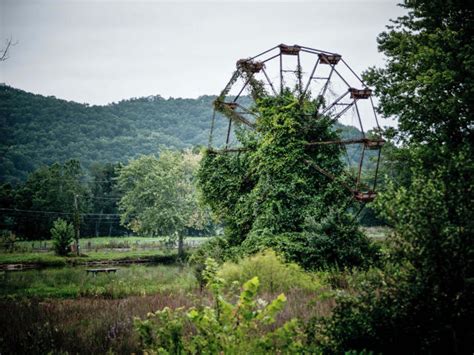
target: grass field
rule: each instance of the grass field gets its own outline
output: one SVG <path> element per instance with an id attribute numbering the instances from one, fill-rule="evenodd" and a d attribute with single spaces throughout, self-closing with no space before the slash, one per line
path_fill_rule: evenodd
<path id="1" fill-rule="evenodd" d="M 67 298 L 90 297 L 119 298 L 134 295 L 147 295 L 165 291 L 175 291 L 180 290 L 185 292 L 197 286 L 193 273 L 189 268 L 172 265 L 133 265 L 118 267 L 117 273 L 100 273 L 95 276 L 86 272 L 87 267 L 75 267 L 53 268 L 34 270 L 27 270 L 19 272 L 6 272 L 0 273 L 1 286 L 0 291 L 0 298 L 20 298 L 24 297 L 47 298 Z"/>
<path id="2" fill-rule="evenodd" d="M 52 252 L 42 252 L 0 253 L 0 265 L 11 264 L 28 264 L 40 267 L 54 267 L 70 265 L 78 265 L 99 262 L 104 262 L 116 263 L 125 261 L 136 262 L 147 262 L 170 263 L 175 261 L 177 254 L 176 250 L 129 250 L 119 251 L 116 250 L 112 251 L 92 251 L 80 256 L 75 256 L 61 257 L 56 255 Z"/>
<path id="3" fill-rule="evenodd" d="M 134 317 L 144 318 L 147 314 L 168 307 L 172 308 L 211 305 L 212 301 L 208 292 L 200 290 L 191 268 L 172 265 L 168 266 L 158 265 L 151 266 L 137 265 L 128 267 L 120 267 L 116 274 L 99 274 L 95 277 L 87 274 L 84 267 L 67 267 L 63 268 L 0 273 L 1 284 L 0 291 L 0 352 L 5 354 L 34 353 L 72 354 L 111 353 L 141 353 L 141 345 L 133 326 Z M 285 294 L 288 300 L 286 307 L 277 319 L 277 326 L 297 316 L 301 321 L 307 321 L 314 315 L 324 316 L 330 314 L 335 301 L 331 298 L 321 296 L 322 290 L 308 290 L 299 288 L 286 289 Z M 279 283 L 272 292 L 264 289 L 259 294 L 259 300 L 272 300 L 283 290 Z"/>
<path id="4" fill-rule="evenodd" d="M 54 254 L 51 240 L 41 241 L 17 241 L 13 252 L 0 251 L 0 265 L 11 264 L 26 264 L 44 267 L 53 267 L 71 265 L 78 265 L 95 262 L 105 262 L 144 261 L 162 263 L 174 262 L 177 254 L 176 249 L 166 244 L 166 238 L 160 237 L 99 237 L 95 238 L 84 238 L 80 240 L 81 252 L 81 256 L 75 256 L 71 254 L 67 257 L 61 257 Z M 206 241 L 210 237 L 189 237 L 185 239 L 185 247 L 191 249 Z"/>
<path id="5" fill-rule="evenodd" d="M 126 237 L 102 237 L 80 238 L 80 247 L 84 250 L 113 249 L 130 249 L 159 248 L 166 247 L 167 238 L 163 237 L 151 237 L 130 236 Z M 15 243 L 17 250 L 27 252 L 35 251 L 35 249 L 52 249 L 52 240 L 33 240 L 31 241 L 19 241 Z M 185 237 L 185 244 L 192 246 L 196 246 L 210 238 L 208 237 Z"/>
<path id="6" fill-rule="evenodd" d="M 147 313 L 168 307 L 174 308 L 179 307 L 201 306 L 210 302 L 210 296 L 206 291 L 201 292 L 193 271 L 189 266 L 176 264 L 176 248 L 147 248 L 141 246 L 162 242 L 163 238 L 128 237 L 124 238 L 98 238 L 82 239 L 81 243 L 89 242 L 98 248 L 82 249 L 83 256 L 58 257 L 51 251 L 35 251 L 27 246 L 30 242 L 24 242 L 24 252 L 0 253 L 0 265 L 24 263 L 47 268 L 19 271 L 0 271 L 0 353 L 116 353 L 140 353 L 141 346 L 133 327 L 133 317 L 145 317 Z M 296 281 L 276 270 L 272 263 L 256 264 L 251 273 L 260 274 L 263 286 L 269 275 L 272 287 L 263 289 L 259 294 L 262 300 L 274 299 L 280 292 L 284 292 L 289 302 L 277 320 L 277 325 L 294 318 L 308 323 L 310 317 L 328 316 L 335 304 L 332 288 L 348 288 L 345 275 L 327 273 L 308 275 L 302 285 Z M 86 268 L 98 266 L 85 266 L 80 264 L 99 262 L 115 262 L 124 260 L 133 261 L 150 261 L 154 264 L 118 265 L 116 273 L 109 274 L 101 273 L 94 276 L 86 272 Z M 386 228 L 370 228 L 365 230 L 367 235 L 377 241 L 383 241 L 390 231 Z M 244 273 L 246 264 L 227 266 L 227 276 Z M 306 282 L 313 282 L 316 287 L 307 287 Z M 51 246 L 48 240 L 45 246 Z M 53 269 L 46 266 L 58 266 Z"/>

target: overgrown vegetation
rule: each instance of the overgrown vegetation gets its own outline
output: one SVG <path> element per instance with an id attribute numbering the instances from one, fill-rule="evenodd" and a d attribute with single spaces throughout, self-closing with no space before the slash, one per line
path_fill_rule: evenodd
<path id="1" fill-rule="evenodd" d="M 240 285 L 254 277 L 258 277 L 259 283 L 259 290 L 266 292 L 273 293 L 277 290 L 281 292 L 288 292 L 296 289 L 302 291 L 321 291 L 324 285 L 322 281 L 317 274 L 305 272 L 300 266 L 294 263 L 286 263 L 272 250 L 265 251 L 242 259 L 237 262 L 225 262 L 219 269 L 217 274 L 223 281 L 225 286 L 229 286 L 235 283 Z"/>
<path id="2" fill-rule="evenodd" d="M 187 310 L 180 308 L 172 310 L 168 308 L 149 314 L 146 320 L 136 320 L 136 326 L 146 352 L 167 353 L 171 354 L 222 353 L 230 354 L 235 353 L 251 353 L 256 354 L 272 352 L 297 353 L 304 350 L 303 341 L 304 335 L 299 327 L 296 319 L 292 320 L 277 328 L 271 330 L 267 327 L 276 322 L 276 317 L 286 304 L 286 296 L 282 293 L 269 303 L 257 298 L 257 292 L 260 284 L 258 277 L 254 277 L 243 284 L 242 291 L 235 304 L 226 301 L 222 293 L 223 281 L 217 275 L 218 265 L 214 260 L 208 259 L 206 263 L 205 279 L 213 297 L 213 307 L 205 306 L 201 308 L 192 308 Z M 191 334 L 185 334 L 185 327 L 192 327 Z"/>
<path id="3" fill-rule="evenodd" d="M 312 151 L 304 148 L 306 142 L 339 138 L 328 117 L 306 115 L 317 109 L 320 102 L 294 96 L 289 89 L 280 95 L 258 100 L 254 108 L 259 114 L 256 133 L 236 131 L 244 150 L 237 154 L 204 153 L 199 175 L 202 198 L 225 228 L 224 236 L 210 239 L 188 259 L 192 270 L 182 264 L 171 269 L 134 267 L 113 275 L 88 276 L 81 268 L 4 273 L 0 293 L 0 353 L 136 353 L 142 351 L 164 353 L 301 353 L 471 354 L 474 347 L 474 248 L 472 103 L 474 79 L 473 27 L 474 11 L 457 2 L 405 0 L 403 5 L 409 11 L 378 37 L 379 49 L 387 56 L 386 67 L 369 69 L 363 77 L 379 94 L 381 114 L 398 118 L 398 127 L 385 130 L 388 141 L 381 170 L 384 175 L 380 193 L 372 207 L 390 226 L 390 237 L 377 239 L 377 247 L 367 239 L 349 213 L 348 194 L 341 186 L 343 167 L 337 146 L 326 145 Z M 70 198 L 77 193 L 122 200 L 121 206 L 131 227 L 151 233 L 171 233 L 185 228 L 191 206 L 181 213 L 162 201 L 186 205 L 181 196 L 194 189 L 181 185 L 192 180 L 181 163 L 182 154 L 167 152 L 159 158 L 141 158 L 120 169 L 120 193 L 113 184 L 119 172 L 109 167 L 102 172 L 104 186 L 80 192 L 82 172 L 77 160 L 40 169 L 18 188 L 4 185 L 0 192 L 2 206 L 70 209 L 66 216 L 75 212 Z M 0 254 L 0 263 L 42 260 L 51 265 L 133 257 L 175 262 L 175 254 L 156 255 L 155 251 L 99 252 L 87 256 L 63 258 L 46 253 L 10 253 L 19 245 L 14 234 L 2 234 L 7 253 Z M 51 211 L 42 211 L 52 214 L 38 226 L 25 225 L 23 230 L 43 229 L 57 216 Z M 312 160 L 338 178 L 332 179 L 313 169 Z M 2 217 L 2 225 L 9 229 L 16 223 L 10 215 Z M 110 207 L 111 203 L 96 204 L 98 215 Z M 166 187 L 182 192 L 178 199 Z M 88 199 L 78 208 L 86 212 Z M 54 301 L 50 297 L 79 299 Z"/>
<path id="4" fill-rule="evenodd" d="M 290 90 L 285 90 L 281 95 L 257 100 L 254 110 L 258 112 L 257 128 L 255 132 L 240 131 L 238 137 L 246 151 L 238 154 L 219 154 L 209 151 L 204 156 L 198 176 L 204 199 L 216 216 L 225 226 L 225 236 L 229 246 L 237 246 L 244 252 L 250 253 L 270 247 L 283 253 L 288 260 L 297 261 L 306 268 L 311 269 L 333 266 L 367 266 L 376 260 L 377 250 L 359 230 L 356 221 L 347 211 L 350 206 L 350 192 L 343 188 L 343 163 L 340 158 L 341 148 L 336 145 L 320 145 L 316 150 L 305 150 L 305 142 L 312 141 L 336 140 L 339 134 L 331 128 L 333 123 L 328 117 L 311 116 L 306 113 L 317 111 L 318 101 L 295 97 Z M 312 164 L 316 164 L 338 178 L 335 180 L 317 171 Z"/>
<path id="5" fill-rule="evenodd" d="M 143 266 L 120 267 L 116 274 L 87 275 L 83 268 L 33 270 L 6 275 L 2 297 L 0 297 L 0 350 L 4 353 L 23 353 L 27 351 L 35 353 L 61 352 L 78 353 L 104 353 L 108 351 L 116 353 L 138 353 L 141 349 L 138 335 L 133 328 L 133 317 L 146 318 L 147 313 L 168 308 L 168 313 L 179 315 L 193 307 L 199 312 L 207 307 L 214 308 L 215 300 L 207 290 L 201 291 L 189 268 L 181 266 L 156 266 Z M 293 265 L 288 267 L 272 253 L 249 259 L 245 258 L 230 267 L 234 270 L 240 269 L 239 274 L 249 271 L 248 266 L 258 264 L 265 272 L 259 273 L 263 278 L 256 296 L 258 310 L 264 307 L 262 301 L 276 299 L 283 291 L 287 299 L 285 306 L 275 318 L 275 324 L 259 328 L 264 332 L 271 331 L 296 318 L 302 333 L 297 334 L 304 340 L 306 332 L 304 324 L 313 315 L 328 316 L 335 302 L 329 295 L 330 288 L 319 277 L 303 276 L 305 272 Z M 239 288 L 230 277 L 224 276 L 219 293 L 234 306 L 238 300 Z M 273 268 L 287 276 L 273 274 L 277 281 L 271 288 L 268 281 Z M 286 339 L 287 346 L 292 346 L 285 334 L 276 334 L 272 341 Z M 183 328 L 183 337 L 187 339 L 193 334 L 188 326 Z M 300 276 L 313 281 L 311 286 L 298 281 Z M 280 341 L 270 346 L 284 346 Z M 225 332 L 231 338 L 231 329 Z M 162 333 L 170 329 L 171 323 Z"/>
<path id="6" fill-rule="evenodd" d="M 340 299 L 328 326 L 326 335 L 331 341 L 328 350 L 336 352 L 351 348 L 359 350 L 368 348 L 376 352 L 399 353 L 471 353 L 474 330 L 472 324 L 473 312 L 474 246 L 473 181 L 472 108 L 473 77 L 474 73 L 472 35 L 474 12 L 457 2 L 425 1 L 407 1 L 403 5 L 410 11 L 408 15 L 395 20 L 393 27 L 379 36 L 379 49 L 388 57 L 386 68 L 368 70 L 365 76 L 369 83 L 374 85 L 381 99 L 380 111 L 387 116 L 397 115 L 399 124 L 398 129 L 389 131 L 390 136 L 402 144 L 399 151 L 389 158 L 404 163 L 403 179 L 391 181 L 376 203 L 379 212 L 394 228 L 391 244 L 389 262 L 379 276 L 356 285 L 357 295 Z"/>

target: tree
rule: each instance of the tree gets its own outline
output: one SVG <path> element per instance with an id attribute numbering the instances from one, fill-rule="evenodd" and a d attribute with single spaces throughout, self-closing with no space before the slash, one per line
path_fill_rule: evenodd
<path id="1" fill-rule="evenodd" d="M 35 213 L 23 214 L 17 217 L 17 233 L 32 239 L 45 238 L 49 237 L 49 232 L 53 221 L 60 216 L 72 222 L 77 211 L 80 214 L 87 212 L 88 208 L 88 199 L 89 193 L 87 188 L 81 181 L 84 175 L 80 163 L 76 160 L 69 160 L 63 164 L 55 163 L 50 166 L 43 166 L 38 169 L 29 175 L 26 183 L 18 188 L 15 198 L 17 209 L 37 211 Z M 77 208 L 76 210 L 75 199 L 77 199 Z M 34 223 L 30 222 L 34 219 Z"/>
<path id="2" fill-rule="evenodd" d="M 472 290 L 469 281 L 474 275 L 474 217 L 472 206 L 474 195 L 474 183 L 472 177 L 474 172 L 472 127 L 474 122 L 472 114 L 474 87 L 474 10 L 457 1 L 446 2 L 440 1 L 408 0 L 402 5 L 410 11 L 407 15 L 396 20 L 392 28 L 378 36 L 379 48 L 388 58 L 386 68 L 369 70 L 365 77 L 369 83 L 375 86 L 381 101 L 381 111 L 385 116 L 394 115 L 398 117 L 399 126 L 395 135 L 403 144 L 403 160 L 410 163 L 411 179 L 400 187 L 392 184 L 379 201 L 379 209 L 387 220 L 396 227 L 399 249 L 416 270 L 416 276 L 412 281 L 427 290 L 426 299 L 434 302 L 433 307 L 442 307 L 443 321 L 462 333 L 455 325 L 459 318 L 448 316 L 467 312 L 465 298 Z"/>
<path id="3" fill-rule="evenodd" d="M 159 235 L 172 236 L 177 235 L 180 256 L 183 252 L 183 238 L 187 228 L 202 228 L 204 219 L 203 211 L 198 207 L 196 191 L 194 185 L 194 175 L 201 156 L 189 152 L 183 153 L 171 151 L 162 151 L 159 158 L 152 156 L 143 156 L 131 162 L 119 170 L 118 187 L 124 194 L 119 203 L 119 208 L 121 212 L 121 223 L 137 233 L 144 235 L 159 236 Z"/>
<path id="4" fill-rule="evenodd" d="M 380 110 L 384 115 L 397 117 L 399 123 L 393 138 L 401 147 L 400 151 L 391 157 L 393 161 L 404 165 L 409 174 L 402 174 L 402 183 L 391 181 L 376 203 L 381 214 L 396 230 L 391 240 L 392 250 L 383 277 L 369 287 L 367 282 L 360 290 L 360 296 L 339 303 L 334 312 L 329 338 L 334 339 L 332 351 L 347 349 L 363 350 L 369 348 L 375 352 L 404 353 L 472 353 L 474 305 L 474 213 L 472 207 L 474 196 L 474 173 L 472 127 L 474 60 L 474 11 L 461 1 L 447 1 L 407 0 L 401 5 L 409 10 L 407 15 L 399 18 L 378 38 L 379 48 L 388 58 L 385 68 L 372 68 L 364 75 L 368 83 L 375 86 L 380 99 Z"/>
<path id="5" fill-rule="evenodd" d="M 217 217 L 224 223 L 226 236 L 230 245 L 239 247 L 248 253 L 270 247 L 282 252 L 291 260 L 298 262 L 307 268 L 317 268 L 333 265 L 345 266 L 362 265 L 372 259 L 374 251 L 368 240 L 358 229 L 355 220 L 346 213 L 350 206 L 351 192 L 345 189 L 344 165 L 340 158 L 341 148 L 336 145 L 319 145 L 317 149 L 307 150 L 305 143 L 312 141 L 329 141 L 338 139 L 338 134 L 333 128 L 333 121 L 327 117 L 311 116 L 305 113 L 317 111 L 318 102 L 296 97 L 290 90 L 285 90 L 281 95 L 257 100 L 254 109 L 258 114 L 256 131 L 238 131 L 237 135 L 244 149 L 237 154 L 220 154 L 210 150 L 203 158 L 199 172 L 199 185 L 203 193 L 203 198 Z M 333 179 L 319 172 L 313 165 L 321 167 L 337 178 Z"/>
<path id="6" fill-rule="evenodd" d="M 73 240 L 74 236 L 74 229 L 73 225 L 64 220 L 60 218 L 53 222 L 53 226 L 51 230 L 52 239 L 53 243 L 53 247 L 57 255 L 64 256 L 70 252 L 71 244 Z"/>
<path id="7" fill-rule="evenodd" d="M 122 196 L 117 187 L 118 170 L 122 167 L 120 163 L 116 164 L 105 163 L 107 164 L 94 163 L 90 169 L 90 174 L 93 180 L 89 183 L 91 194 L 91 212 L 95 215 L 90 218 L 85 218 L 87 233 L 89 235 L 101 236 L 106 235 L 110 236 L 115 235 L 122 235 L 126 232 L 125 228 L 120 225 L 120 220 L 115 215 L 119 214 L 118 206 L 118 202 Z"/>
<path id="8" fill-rule="evenodd" d="M 436 146 L 445 145 L 447 149 L 455 149 L 469 141 L 472 135 L 472 109 L 474 101 L 474 53 L 472 32 L 474 20 L 474 11 L 461 1 L 446 1 L 407 0 L 401 5 L 409 10 L 408 14 L 397 19 L 378 38 L 379 50 L 386 55 L 387 63 L 384 68 L 372 68 L 366 73 L 365 78 L 369 84 L 374 85 L 380 100 L 380 110 L 386 117 L 395 116 L 399 125 L 397 138 L 407 143 Z"/>

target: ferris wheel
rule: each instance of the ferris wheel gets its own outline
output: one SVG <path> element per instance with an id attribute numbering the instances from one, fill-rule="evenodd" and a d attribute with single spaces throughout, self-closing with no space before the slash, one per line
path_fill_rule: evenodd
<path id="1" fill-rule="evenodd" d="M 314 112 L 310 113 L 314 118 L 329 117 L 334 123 L 357 128 L 352 130 L 350 136 L 344 139 L 328 141 L 315 140 L 306 143 L 306 150 L 316 149 L 322 145 L 340 145 L 347 160 L 345 173 L 350 177 L 340 184 L 349 191 L 353 199 L 362 203 L 373 201 L 376 195 L 377 178 L 380 162 L 381 150 L 385 142 L 380 135 L 381 130 L 372 98 L 372 91 L 346 62 L 340 54 L 298 45 L 280 44 L 252 57 L 238 60 L 233 75 L 214 103 L 214 108 L 209 139 L 209 152 L 217 154 L 229 154 L 246 150 L 246 148 L 235 146 L 232 130 L 235 125 L 243 129 L 258 130 L 258 111 L 254 109 L 254 102 L 265 96 L 279 96 L 284 90 L 291 89 L 297 97 L 315 99 L 318 103 Z M 213 148 L 213 137 L 216 119 L 221 116 L 228 121 L 224 147 L 220 149 Z M 333 180 L 338 178 L 314 162 L 309 161 L 315 170 Z M 372 130 L 369 135 L 364 126 L 370 126 Z"/>

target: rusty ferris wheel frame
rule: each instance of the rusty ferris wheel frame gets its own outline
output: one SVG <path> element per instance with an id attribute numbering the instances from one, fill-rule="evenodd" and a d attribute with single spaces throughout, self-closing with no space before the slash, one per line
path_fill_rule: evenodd
<path id="1" fill-rule="evenodd" d="M 347 154 L 346 146 L 356 144 L 362 147 L 357 169 L 349 178 L 349 182 L 340 182 L 344 188 L 348 189 L 355 200 L 364 203 L 373 201 L 376 195 L 377 178 L 380 162 L 381 150 L 385 142 L 379 135 L 368 137 L 364 129 L 358 104 L 360 100 L 368 101 L 375 120 L 375 132 L 381 132 L 372 97 L 372 91 L 346 62 L 342 58 L 340 54 L 298 45 L 292 45 L 280 44 L 250 58 L 237 60 L 236 69 L 228 83 L 214 102 L 214 108 L 209 139 L 209 152 L 216 154 L 224 154 L 244 151 L 248 148 L 229 148 L 232 124 L 251 129 L 257 128 L 255 123 L 258 119 L 258 113 L 242 104 L 243 94 L 247 88 L 254 101 L 266 95 L 278 96 L 286 89 L 286 77 L 290 72 L 296 80 L 294 92 L 301 98 L 310 97 L 313 82 L 318 82 L 318 93 L 316 97 L 320 103 L 316 112 L 312 113 L 313 117 L 330 117 L 335 123 L 352 108 L 355 112 L 359 129 L 362 134 L 360 138 L 343 140 L 306 142 L 306 149 L 314 149 L 320 145 L 341 145 Z M 215 121 L 217 112 L 226 117 L 228 121 L 225 147 L 221 149 L 213 149 L 212 144 Z M 367 157 L 366 150 L 377 151 L 374 178 L 370 183 L 362 183 L 362 173 L 364 162 Z M 342 85 L 342 89 L 336 94 L 332 92 L 334 99 L 327 96 L 333 79 L 338 79 Z M 312 161 L 305 161 L 320 173 L 333 180 L 338 180 L 335 176 Z M 310 75 L 305 79 L 301 59 L 303 55 L 310 57 Z M 274 81 L 267 71 L 267 66 L 277 60 L 278 75 Z M 286 57 L 296 57 L 296 67 L 291 69 L 285 68 Z M 338 68 L 342 65 L 359 87 L 350 84 L 348 78 L 343 76 Z M 238 80 L 243 83 L 236 95 L 228 95 Z"/>

